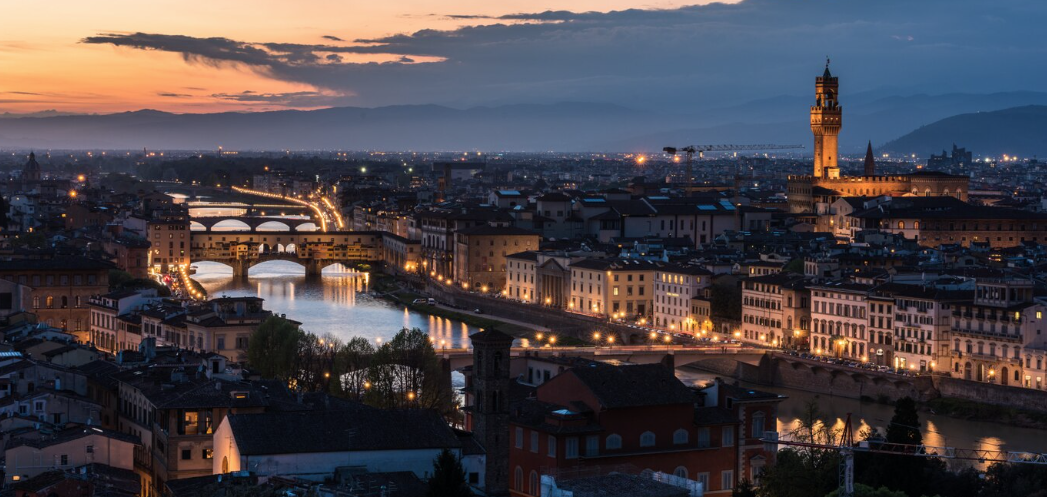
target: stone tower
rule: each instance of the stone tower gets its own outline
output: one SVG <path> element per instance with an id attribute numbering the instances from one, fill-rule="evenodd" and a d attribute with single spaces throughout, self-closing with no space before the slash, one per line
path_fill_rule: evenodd
<path id="1" fill-rule="evenodd" d="M 831 75 L 829 68 L 829 61 L 827 60 L 825 70 L 822 76 L 816 78 L 816 104 L 811 107 L 810 115 L 812 132 L 814 136 L 814 162 L 813 177 L 839 178 L 839 172 L 837 164 L 838 137 L 841 125 L 842 111 L 838 101 L 838 78 Z"/>
<path id="2" fill-rule="evenodd" d="M 509 452 L 510 436 L 509 423 L 510 353 L 513 337 L 495 330 L 489 330 L 470 335 L 473 351 L 473 372 L 472 385 L 475 392 L 473 430 L 474 438 L 484 449 L 486 453 L 484 494 L 493 497 L 509 496 Z"/>
<path id="3" fill-rule="evenodd" d="M 873 151 L 871 145 L 871 141 L 869 141 L 866 154 L 864 161 L 864 176 L 875 176 L 875 160 L 873 155 Z"/>

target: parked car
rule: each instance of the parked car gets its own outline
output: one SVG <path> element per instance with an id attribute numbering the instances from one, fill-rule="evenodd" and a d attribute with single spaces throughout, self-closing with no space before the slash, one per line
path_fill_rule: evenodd
<path id="1" fill-rule="evenodd" d="M 437 302 L 436 301 L 434 298 L 428 298 L 428 304 L 431 305 L 436 305 Z"/>
<path id="2" fill-rule="evenodd" d="M 483 311 L 481 309 L 477 308 L 475 310 L 474 308 L 474 313 L 477 314 L 483 314 Z"/>
<path id="3" fill-rule="evenodd" d="M 427 303 L 427 299 L 423 298 L 417 298 L 419 299 L 414 299 L 412 303 L 415 304 L 425 304 Z"/>

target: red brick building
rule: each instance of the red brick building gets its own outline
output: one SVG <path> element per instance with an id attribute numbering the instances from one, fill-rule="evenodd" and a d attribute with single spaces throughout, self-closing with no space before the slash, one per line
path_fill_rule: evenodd
<path id="1" fill-rule="evenodd" d="M 617 366 L 599 363 L 568 368 L 534 388 L 514 381 L 510 413 L 509 485 L 511 496 L 539 496 L 541 475 L 553 475 L 580 469 L 587 471 L 620 467 L 654 470 L 703 483 L 706 495 L 729 495 L 740 480 L 757 478 L 763 466 L 773 464 L 773 453 L 765 453 L 760 439 L 763 430 L 775 428 L 778 396 L 718 384 L 701 391 L 689 388 L 677 379 L 672 370 L 661 365 L 637 365 Z"/>

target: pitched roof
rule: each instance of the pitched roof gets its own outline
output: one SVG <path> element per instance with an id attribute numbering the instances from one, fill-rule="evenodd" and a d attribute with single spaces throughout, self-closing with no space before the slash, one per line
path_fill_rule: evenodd
<path id="1" fill-rule="evenodd" d="M 677 379 L 672 370 L 660 364 L 618 366 L 600 363 L 595 363 L 587 367 L 573 368 L 564 373 L 576 376 L 597 398 L 604 408 L 642 407 L 649 406 L 692 403 L 695 399 L 694 392 Z"/>
<path id="2" fill-rule="evenodd" d="M 96 435 L 106 437 L 117 441 L 121 441 L 133 444 L 140 444 L 139 438 L 131 435 L 114 431 L 102 429 L 97 427 L 83 426 L 79 426 L 61 431 L 48 436 L 34 437 L 12 438 L 7 442 L 6 449 L 9 449 L 21 446 L 28 446 L 39 449 L 72 441 L 89 436 Z"/>
<path id="3" fill-rule="evenodd" d="M 241 455 L 287 454 L 382 450 L 404 450 L 460 447 L 461 443 L 453 431 L 434 410 L 392 410 L 365 409 L 346 411 L 275 412 L 256 414 L 234 414 L 227 417 Z"/>

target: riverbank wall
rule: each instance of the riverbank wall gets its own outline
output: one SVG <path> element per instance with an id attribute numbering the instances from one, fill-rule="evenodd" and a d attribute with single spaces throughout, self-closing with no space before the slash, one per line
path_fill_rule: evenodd
<path id="1" fill-rule="evenodd" d="M 750 383 L 800 390 L 820 394 L 860 400 L 871 400 L 888 403 L 907 396 L 923 403 L 940 398 L 951 398 L 1029 411 L 1047 412 L 1047 392 L 1017 387 L 978 382 L 938 375 L 907 376 L 853 368 L 767 351 L 756 364 L 729 357 L 717 357 L 694 362 L 690 366 L 700 370 Z"/>
<path id="2" fill-rule="evenodd" d="M 524 322 L 547 328 L 560 335 L 572 337 L 582 341 L 591 341 L 594 333 L 600 333 L 605 340 L 610 332 L 618 336 L 618 343 L 642 343 L 645 338 L 642 331 L 622 325 L 611 323 L 606 320 L 569 312 L 554 308 L 521 303 L 508 300 L 488 297 L 450 289 L 445 286 L 429 284 L 425 289 L 425 293 L 441 302 L 469 310 L 479 309 L 494 319 L 501 318 Z"/>

